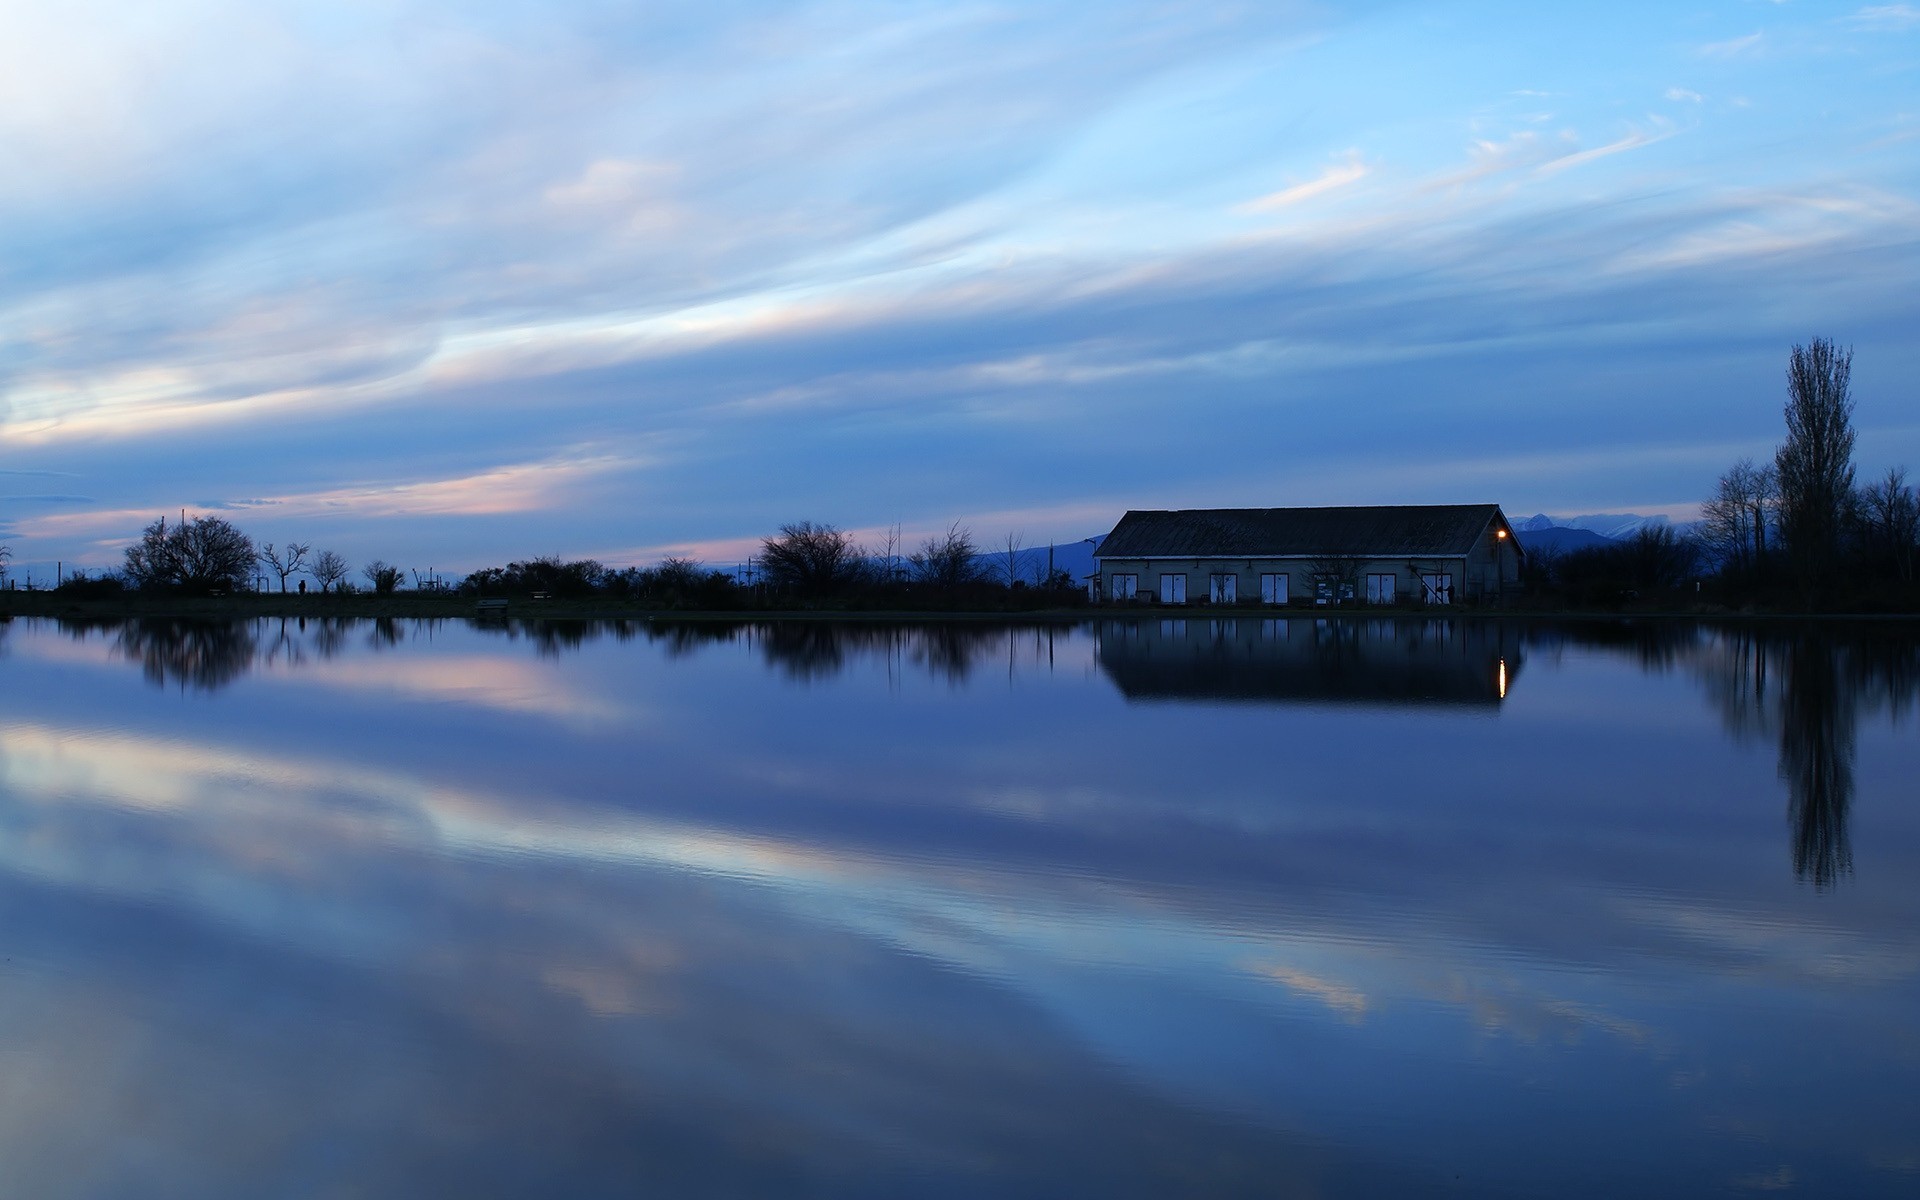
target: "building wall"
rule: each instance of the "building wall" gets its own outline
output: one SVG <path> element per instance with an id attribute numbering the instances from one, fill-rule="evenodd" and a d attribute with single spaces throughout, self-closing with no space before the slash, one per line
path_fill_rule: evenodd
<path id="1" fill-rule="evenodd" d="M 1239 604 L 1257 606 L 1262 596 L 1262 574 L 1284 574 L 1289 577 L 1288 594 L 1290 605 L 1314 605 L 1316 572 L 1310 559 L 1205 559 L 1180 560 L 1100 560 L 1098 603 L 1111 603 L 1113 575 L 1126 573 L 1138 576 L 1138 602 L 1159 602 L 1162 575 L 1185 575 L 1187 605 L 1208 603 L 1213 574 L 1234 574 Z M 1367 575 L 1393 575 L 1395 604 L 1418 604 L 1423 596 L 1421 572 L 1451 574 L 1455 604 L 1488 601 L 1519 587 L 1519 555 L 1509 539 L 1495 539 L 1490 535 L 1465 558 L 1364 560 L 1354 573 L 1355 603 L 1367 602 Z"/>

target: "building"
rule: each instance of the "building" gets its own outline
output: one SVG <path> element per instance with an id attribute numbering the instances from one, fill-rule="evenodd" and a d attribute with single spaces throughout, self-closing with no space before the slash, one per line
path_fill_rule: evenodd
<path id="1" fill-rule="evenodd" d="M 1129 511 L 1097 550 L 1099 600 L 1109 603 L 1313 605 L 1439 605 L 1494 603 L 1518 589 L 1523 553 L 1503 512 L 1496 504 L 1457 505 Z"/>

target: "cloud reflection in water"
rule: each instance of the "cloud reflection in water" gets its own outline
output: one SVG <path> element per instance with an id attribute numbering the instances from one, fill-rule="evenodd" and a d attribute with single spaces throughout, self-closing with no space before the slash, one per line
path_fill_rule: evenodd
<path id="1" fill-rule="evenodd" d="M 166 1112 L 153 1144 L 184 1195 L 286 1190 L 348 1170 L 389 1191 L 447 1177 L 480 1194 L 520 1191 L 535 1174 L 589 1195 L 650 1183 L 683 1194 L 753 1191 L 1158 1194 L 1187 1185 L 1220 1194 L 1443 1192 L 1456 1172 L 1474 1189 L 1601 1194 L 1653 1178 L 1682 1195 L 1758 1170 L 1756 1144 L 1807 1178 L 1897 1195 L 1883 1164 L 1910 1150 L 1913 1000 L 1920 968 L 1909 874 L 1920 838 L 1890 785 L 1914 764 L 1863 738 L 1912 694 L 1900 644 L 1605 627 L 1388 628 L 1295 624 L 1280 650 L 1261 650 L 1255 622 L 1226 641 L 1187 630 L 880 626 L 397 627 L 217 636 L 15 625 L 13 705 L 0 722 L 6 907 L 17 914 L 11 1049 L 43 1077 L 66 1055 L 95 1064 L 6 1130 L 10 1160 L 58 1194 L 57 1155 L 135 1122 L 124 1101 Z M 1873 821 L 1873 860 L 1783 892 L 1777 824 L 1789 736 L 1852 763 L 1844 805 L 1823 794 L 1821 846 Z M 1179 641 L 1234 662 L 1223 691 L 1184 691 L 1193 671 L 1130 674 L 1128 654 L 1175 657 Z M 1874 1114 L 1846 1120 L 1812 1088 L 1838 1060 Z M 128 1187 L 135 1160 L 107 1137 L 94 1193 Z M 1401 663 L 1445 696 L 1456 669 L 1472 703 L 1413 704 Z M 1603 1141 L 1634 1148 L 1581 1182 L 1563 1168 Z M 128 660 L 190 690 L 167 705 L 125 671 Z M 71 635 L 116 648 L 106 659 L 38 652 Z M 1510 664 L 1508 695 L 1485 700 L 1496 662 Z M 202 1077 L 214 1082 L 184 1104 L 166 1098 Z M 507 701 L 477 684 L 493 662 Z M 1613 723 L 1564 719 L 1576 702 Z M 1521 1138 L 1539 1157 L 1495 1152 Z"/>

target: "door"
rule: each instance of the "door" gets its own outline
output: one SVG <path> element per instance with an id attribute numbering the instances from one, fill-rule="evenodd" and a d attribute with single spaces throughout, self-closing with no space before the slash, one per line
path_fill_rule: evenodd
<path id="1" fill-rule="evenodd" d="M 1237 604 L 1237 574 L 1215 574 L 1211 576 L 1210 601 L 1214 604 Z"/>
<path id="2" fill-rule="evenodd" d="M 1283 574 L 1261 574 L 1261 599 L 1263 604 L 1276 605 L 1286 605 L 1288 601 L 1288 575 Z"/>
<path id="3" fill-rule="evenodd" d="M 1182 574 L 1163 574 L 1160 579 L 1162 604 L 1186 604 L 1186 576 Z"/>

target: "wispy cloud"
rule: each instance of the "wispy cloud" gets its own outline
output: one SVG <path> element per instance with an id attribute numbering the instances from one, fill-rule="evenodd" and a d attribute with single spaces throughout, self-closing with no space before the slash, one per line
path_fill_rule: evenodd
<path id="1" fill-rule="evenodd" d="M 1666 128 L 1652 131 L 1635 130 L 1613 142 L 1600 146 L 1559 156 L 1539 165 L 1535 170 L 1544 175 L 1581 166 L 1599 159 L 1652 145 L 1674 136 L 1676 129 Z"/>
<path id="2" fill-rule="evenodd" d="M 1865 6 L 1844 20 L 1847 25 L 1857 30 L 1902 32 L 1920 28 L 1920 7 L 1905 3 Z"/>
<path id="3" fill-rule="evenodd" d="M 1357 151 L 1349 151 L 1342 162 L 1330 165 L 1317 177 L 1258 198 L 1240 206 L 1240 211 L 1254 213 L 1267 213 L 1290 207 L 1343 188 L 1364 178 L 1369 174 L 1369 168 Z"/>
<path id="4" fill-rule="evenodd" d="M 1755 32 L 1750 34 L 1718 42 L 1702 45 L 1698 52 L 1703 56 L 1713 58 L 1733 58 L 1756 54 L 1762 50 L 1766 42 L 1765 32 Z"/>

